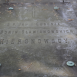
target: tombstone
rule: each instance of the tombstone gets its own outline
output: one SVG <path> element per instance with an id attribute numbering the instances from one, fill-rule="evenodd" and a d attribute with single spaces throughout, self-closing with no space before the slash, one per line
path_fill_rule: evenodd
<path id="1" fill-rule="evenodd" d="M 54 3 L 58 7 L 62 6 L 61 8 L 61 10 L 64 5 L 60 4 L 60 2 L 56 2 L 53 3 L 54 0 L 52 2 L 52 3 L 47 2 L 43 3 L 44 2 L 40 3 L 41 0 L 38 0 L 34 3 L 23 3 L 23 6 L 21 3 L 13 4 L 15 3 L 6 6 L 4 5 L 6 7 L 2 7 L 0 17 L 1 17 L 0 20 L 0 62 L 2 65 L 0 69 L 0 77 L 39 77 L 61 77 L 76 76 L 75 72 L 77 72 L 76 69 L 77 68 L 70 68 L 66 65 L 67 59 L 69 62 L 69 60 L 73 61 L 75 58 L 72 57 L 76 56 L 75 57 L 77 56 L 77 54 L 75 54 L 77 50 L 77 43 L 76 28 L 72 27 L 71 28 L 71 23 L 75 23 L 71 21 L 70 24 L 69 22 L 65 21 L 61 14 L 64 14 L 63 11 L 57 10 L 62 13 L 59 13 L 54 10 Z M 8 6 L 15 8 L 12 10 L 7 10 Z M 9 2 L 9 1 L 10 0 L 6 1 Z M 69 53 L 66 52 L 70 51 L 69 52 Z M 73 72 L 74 74 L 74 75 L 72 74 Z M 44 0 L 46 1 L 48 0 Z M 77 63 L 76 61 L 75 63 Z M 69 55 L 71 56 L 68 56 Z"/>

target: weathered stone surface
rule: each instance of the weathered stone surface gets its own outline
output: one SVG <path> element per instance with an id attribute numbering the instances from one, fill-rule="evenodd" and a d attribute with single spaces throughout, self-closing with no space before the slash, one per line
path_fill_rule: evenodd
<path id="1" fill-rule="evenodd" d="M 22 4 L 17 4 L 1 5 L 2 8 L 0 8 L 1 11 L 0 16 L 0 62 L 2 63 L 2 67 L 0 69 L 0 76 L 3 77 L 3 76 L 8 77 L 49 77 L 53 76 L 57 77 L 61 76 L 76 76 L 77 67 L 70 69 L 66 66 L 66 62 L 69 60 L 73 61 L 73 62 L 77 63 L 76 58 L 77 60 L 77 53 L 76 55 L 77 47 L 77 32 L 76 27 L 73 27 L 72 27 L 73 25 L 71 24 L 75 23 L 75 26 L 76 26 L 76 22 L 75 20 L 71 21 L 68 21 L 69 17 L 71 17 L 71 19 L 75 18 L 75 15 L 75 14 L 68 11 L 67 5 L 71 5 L 67 3 L 66 4 L 66 5 L 56 3 L 56 7 L 57 6 L 61 8 L 57 11 L 54 10 L 54 4 L 46 3 L 45 4 L 39 3 L 33 4 L 29 3 L 26 3 Z M 11 5 L 14 9 L 12 10 L 8 10 L 8 9 Z M 18 69 L 21 69 L 21 71 L 18 71 Z M 72 13 L 74 16 L 71 16 Z M 70 73 L 73 72 L 74 74 Z M 63 7 L 60 7 L 61 6 Z"/>

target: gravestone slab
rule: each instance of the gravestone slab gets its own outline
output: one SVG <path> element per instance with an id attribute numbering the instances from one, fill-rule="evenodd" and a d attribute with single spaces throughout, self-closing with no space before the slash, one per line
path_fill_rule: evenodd
<path id="1" fill-rule="evenodd" d="M 76 69 L 68 69 L 70 68 L 66 66 L 66 62 L 69 60 L 72 60 L 76 62 L 76 57 L 73 56 L 77 56 L 75 53 L 76 53 L 77 42 L 77 38 L 76 34 L 77 32 L 75 28 L 70 26 L 67 21 L 64 20 L 61 14 L 62 14 L 62 10 L 60 9 L 57 11 L 54 10 L 54 4 L 51 4 L 53 5 L 47 3 L 45 4 L 38 4 L 24 3 L 23 5 L 19 4 L 12 4 L 12 5 L 14 9 L 12 10 L 8 10 L 9 5 L 5 6 L 7 7 L 2 7 L 0 17 L 0 61 L 2 65 L 0 72 L 1 72 L 0 76 L 3 77 L 3 76 L 8 77 L 54 77 L 58 77 L 76 76 Z M 74 76 L 72 73 L 70 72 L 74 72 Z"/>

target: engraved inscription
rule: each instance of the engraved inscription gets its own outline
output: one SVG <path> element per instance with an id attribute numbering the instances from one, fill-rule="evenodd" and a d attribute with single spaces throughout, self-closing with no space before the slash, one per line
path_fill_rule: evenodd
<path id="1" fill-rule="evenodd" d="M 73 33 L 75 31 L 71 30 L 66 30 L 68 29 L 64 30 L 58 30 L 46 29 L 29 29 L 29 30 L 25 28 L 26 29 L 21 29 L 17 30 L 11 29 L 13 30 L 8 29 L 4 30 L 5 29 L 1 30 L 0 29 L 0 34 L 34 34 L 45 33 L 43 34 L 49 33 L 47 34 L 52 33 L 61 34 L 62 33 L 66 34 L 69 33 Z"/>
<path id="2" fill-rule="evenodd" d="M 69 40 L 72 36 L 70 35 L 74 34 L 74 33 L 73 29 L 70 29 L 65 27 L 63 28 L 64 27 L 59 28 L 55 28 L 55 27 L 63 25 L 62 26 L 66 25 L 65 24 L 57 21 L 53 22 L 52 21 L 50 22 L 46 22 L 42 21 L 44 22 L 39 21 L 41 22 L 38 22 L 34 21 L 36 22 L 31 22 L 31 23 L 27 21 L 28 22 L 21 22 L 23 23 L 17 22 L 9 22 L 4 25 L 7 26 L 5 25 L 9 26 L 6 28 L 0 29 L 0 37 L 1 35 L 0 40 L 0 45 L 7 45 L 5 44 L 10 45 L 23 45 L 21 46 L 31 44 L 31 45 L 36 44 L 46 44 L 44 45 L 49 44 L 58 44 L 56 43 L 61 44 L 67 44 L 71 42 L 71 40 Z M 4 36 L 7 36 L 8 39 L 5 39 Z"/>
<path id="3" fill-rule="evenodd" d="M 52 21 L 50 22 L 45 23 L 47 22 L 32 22 L 26 21 L 28 22 L 21 22 L 23 23 L 17 22 L 9 22 L 5 24 L 3 24 L 9 27 L 48 27 L 46 26 L 50 27 L 53 26 L 57 26 L 66 25 L 60 22 L 55 22 L 57 21 L 53 22 Z"/>
<path id="4" fill-rule="evenodd" d="M 43 44 L 54 43 L 62 43 L 62 41 L 65 41 L 63 42 L 67 44 L 68 42 L 67 38 L 63 39 L 56 39 L 58 40 L 54 39 L 25 39 L 24 37 L 24 40 L 19 38 L 20 39 L 10 39 L 10 41 L 7 39 L 0 39 L 0 45 L 3 44 L 29 44 L 27 43 L 33 44 L 37 43 L 40 44 L 45 43 Z M 16 40 L 17 40 L 17 41 L 16 42 Z"/>

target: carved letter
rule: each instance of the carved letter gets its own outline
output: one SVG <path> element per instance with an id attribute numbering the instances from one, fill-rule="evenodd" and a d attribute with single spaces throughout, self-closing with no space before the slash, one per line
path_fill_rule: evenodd
<path id="1" fill-rule="evenodd" d="M 36 33 L 36 31 L 33 31 L 33 33 Z"/>
<path id="2" fill-rule="evenodd" d="M 41 39 L 38 39 L 38 43 L 41 43 Z"/>
<path id="3" fill-rule="evenodd" d="M 62 33 L 62 30 L 60 30 L 60 33 Z"/>
<path id="4" fill-rule="evenodd" d="M 18 39 L 18 44 L 21 44 L 21 39 Z"/>
<path id="5" fill-rule="evenodd" d="M 31 39 L 31 44 L 34 44 L 35 43 L 35 39 Z"/>
<path id="6" fill-rule="evenodd" d="M 8 40 L 6 40 L 6 44 L 8 44 Z"/>
<path id="7" fill-rule="evenodd" d="M 48 39 L 44 39 L 45 43 L 48 43 Z"/>
<path id="8" fill-rule="evenodd" d="M 12 39 L 11 42 L 11 44 L 14 44 L 14 39 Z"/>
<path id="9" fill-rule="evenodd" d="M 55 31 L 51 30 L 52 33 L 55 33 L 53 32 Z"/>
<path id="10" fill-rule="evenodd" d="M 42 30 L 40 30 L 40 33 L 42 33 Z"/>
<path id="11" fill-rule="evenodd" d="M 63 40 L 65 40 L 65 43 L 67 43 L 67 38 Z"/>
<path id="12" fill-rule="evenodd" d="M 31 31 L 28 32 L 31 33 Z"/>
<path id="13" fill-rule="evenodd" d="M 46 33 L 46 29 L 45 31 L 42 32 Z"/>
<path id="14" fill-rule="evenodd" d="M 50 33 L 50 30 L 48 30 L 48 33 Z"/>
<path id="15" fill-rule="evenodd" d="M 10 26 L 10 23 L 7 23 L 7 26 Z"/>
<path id="16" fill-rule="evenodd" d="M 1 35 L 3 32 L 3 30 L 1 30 L 0 33 Z"/>
<path id="17" fill-rule="evenodd" d="M 61 39 L 58 39 L 58 42 L 61 43 Z"/>
<path id="18" fill-rule="evenodd" d="M 56 33 L 58 33 L 58 30 L 56 30 Z"/>
<path id="19" fill-rule="evenodd" d="M 56 40 L 52 39 L 52 43 L 55 43 L 55 41 Z"/>
<path id="20" fill-rule="evenodd" d="M 11 34 L 11 31 L 9 31 L 8 34 Z"/>
<path id="21" fill-rule="evenodd" d="M 67 33 L 70 33 L 68 32 L 70 31 L 66 30 Z"/>
<path id="22" fill-rule="evenodd" d="M 17 32 L 19 31 L 15 31 L 15 35 Z"/>
<path id="23" fill-rule="evenodd" d="M 7 31 L 5 31 L 5 34 L 7 34 Z"/>
<path id="24" fill-rule="evenodd" d="M 70 30 L 71 33 L 73 33 L 73 30 Z"/>
<path id="25" fill-rule="evenodd" d="M 4 39 L 0 39 L 0 44 L 3 44 Z"/>
<path id="26" fill-rule="evenodd" d="M 28 39 L 25 39 L 25 44 L 28 44 Z"/>
<path id="27" fill-rule="evenodd" d="M 13 27 L 15 24 L 16 23 L 13 23 Z"/>
<path id="28" fill-rule="evenodd" d="M 24 30 L 22 30 L 22 34 L 24 34 Z"/>

